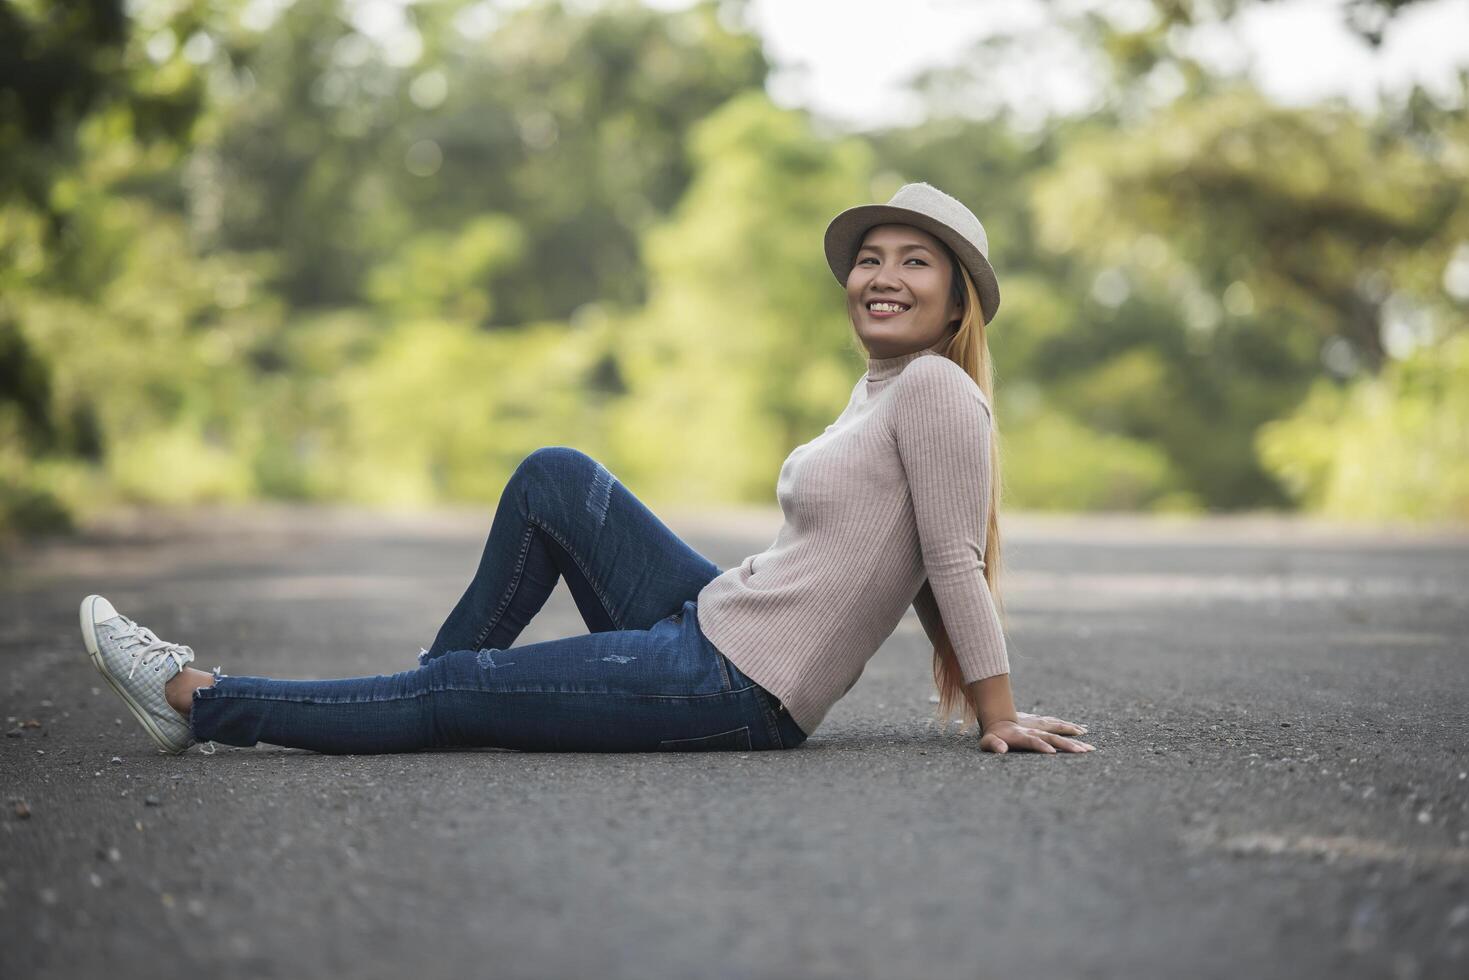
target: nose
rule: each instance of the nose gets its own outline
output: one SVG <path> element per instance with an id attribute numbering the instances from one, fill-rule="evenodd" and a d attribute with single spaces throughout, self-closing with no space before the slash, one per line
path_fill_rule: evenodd
<path id="1" fill-rule="evenodd" d="M 879 265 L 875 271 L 870 284 L 875 289 L 889 289 L 897 287 L 896 269 L 885 262 L 880 261 Z"/>

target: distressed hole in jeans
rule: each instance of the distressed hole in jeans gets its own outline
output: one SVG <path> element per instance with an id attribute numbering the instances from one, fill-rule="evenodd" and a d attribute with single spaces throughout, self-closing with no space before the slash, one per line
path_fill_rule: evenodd
<path id="1" fill-rule="evenodd" d="M 610 501 L 610 496 L 614 477 L 604 465 L 596 462 L 594 476 L 586 501 L 586 507 L 596 520 L 596 526 L 600 528 L 605 520 Z"/>
<path id="2" fill-rule="evenodd" d="M 504 652 L 493 648 L 486 648 L 480 650 L 477 655 L 477 662 L 480 667 L 486 669 L 490 669 L 512 665 L 514 661 L 498 663 L 493 659 L 493 652 Z"/>
<path id="3" fill-rule="evenodd" d="M 637 659 L 637 657 L 623 655 L 612 654 L 599 658 L 587 658 L 586 662 L 594 662 L 599 661 L 612 663 L 625 664 Z"/>

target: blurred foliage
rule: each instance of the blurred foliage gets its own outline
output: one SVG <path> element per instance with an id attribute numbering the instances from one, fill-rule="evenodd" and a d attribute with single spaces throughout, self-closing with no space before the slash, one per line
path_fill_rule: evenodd
<path id="1" fill-rule="evenodd" d="M 617 334 L 628 394 L 613 410 L 609 449 L 631 481 L 683 500 L 774 500 L 773 475 L 790 449 L 826 426 L 845 404 L 866 360 L 845 317 L 845 292 L 828 271 L 819 242 L 830 216 L 863 193 L 861 176 L 870 166 L 870 153 L 859 141 L 833 142 L 816 137 L 802 113 L 776 109 L 757 91 L 732 99 L 693 132 L 689 147 L 698 175 L 669 221 L 648 234 L 646 254 L 651 283 L 649 304 L 626 317 Z"/>
<path id="2" fill-rule="evenodd" d="M 1469 334 L 1461 333 L 1434 350 L 1422 350 L 1389 365 L 1381 374 L 1341 387 L 1323 379 L 1315 383 L 1305 401 L 1289 418 L 1263 424 L 1257 438 L 1264 464 L 1313 510 L 1339 517 L 1411 520 L 1428 513 L 1459 521 L 1469 521 Z"/>
<path id="3" fill-rule="evenodd" d="M 1026 124 L 1001 107 L 985 118 L 947 113 L 1023 47 L 1024 38 L 986 38 L 964 63 L 914 80 L 932 110 L 921 123 L 857 136 L 771 103 L 762 90 L 770 67 L 736 0 L 709 0 L 675 13 L 615 0 L 600 5 L 459 0 L 391 4 L 329 0 L 0 0 L 0 529 L 58 527 L 125 500 L 179 503 L 271 497 L 398 503 L 496 499 L 514 465 L 535 446 L 566 443 L 596 454 L 651 503 L 771 502 L 779 461 L 839 413 L 865 361 L 819 243 L 835 212 L 925 179 L 972 203 L 988 229 L 1006 301 L 991 328 L 1007 505 L 1029 508 L 1191 510 L 1302 506 L 1342 516 L 1464 519 L 1467 507 L 1465 308 L 1469 301 L 1469 121 L 1417 90 L 1371 117 L 1335 104 L 1287 110 L 1189 60 L 1176 32 L 1210 12 L 1227 16 L 1253 1 L 1156 0 L 1153 23 L 1123 30 L 1092 12 L 1064 24 L 1112 66 L 1099 107 L 1081 116 Z M 1355 0 L 1344 12 L 1369 41 L 1402 2 Z"/>

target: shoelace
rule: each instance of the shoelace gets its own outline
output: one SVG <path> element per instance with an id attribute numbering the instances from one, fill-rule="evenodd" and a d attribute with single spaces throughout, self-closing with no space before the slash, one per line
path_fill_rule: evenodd
<path id="1" fill-rule="evenodd" d="M 162 641 L 150 630 L 137 624 L 126 617 L 121 617 L 128 625 L 128 629 L 117 637 L 125 649 L 138 644 L 142 644 L 142 648 L 132 652 L 132 663 L 127 677 L 131 678 L 139 665 L 149 666 L 165 657 L 173 659 L 178 668 L 182 669 L 184 664 L 193 661 L 195 654 L 190 646 Z"/>

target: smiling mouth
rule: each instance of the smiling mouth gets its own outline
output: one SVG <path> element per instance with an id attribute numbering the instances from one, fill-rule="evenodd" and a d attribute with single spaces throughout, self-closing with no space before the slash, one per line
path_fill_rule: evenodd
<path id="1" fill-rule="evenodd" d="M 905 304 L 883 302 L 867 303 L 864 307 L 870 314 L 883 317 L 899 315 L 908 311 L 911 307 Z"/>

